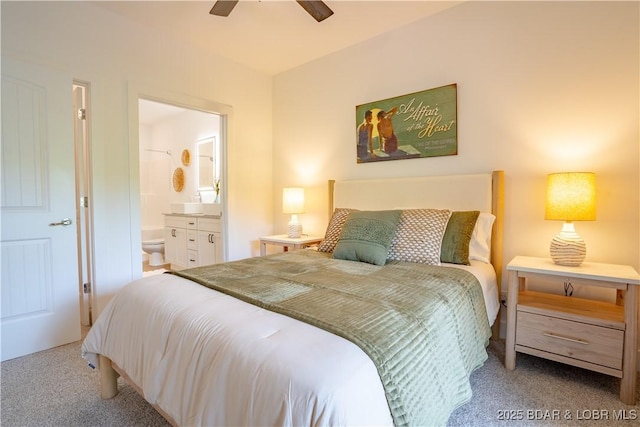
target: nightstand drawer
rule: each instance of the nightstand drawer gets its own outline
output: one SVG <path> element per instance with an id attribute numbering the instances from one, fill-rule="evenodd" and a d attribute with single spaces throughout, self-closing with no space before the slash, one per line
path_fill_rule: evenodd
<path id="1" fill-rule="evenodd" d="M 620 370 L 622 366 L 624 331 L 551 317 L 518 311 L 517 316 L 517 329 L 516 344 L 608 367 Z"/>

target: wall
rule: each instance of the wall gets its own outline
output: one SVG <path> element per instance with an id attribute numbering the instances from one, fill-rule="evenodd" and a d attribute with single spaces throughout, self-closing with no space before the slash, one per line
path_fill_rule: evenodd
<path id="1" fill-rule="evenodd" d="M 547 256 L 550 241 L 560 230 L 561 222 L 543 220 L 547 173 L 566 171 L 594 171 L 597 179 L 597 221 L 577 223 L 576 228 L 587 243 L 587 261 L 628 264 L 640 271 L 640 239 L 639 60 L 640 53 L 639 8 L 638 2 L 469 2 L 274 77 L 274 229 L 285 230 L 288 217 L 280 212 L 281 187 L 306 186 L 307 213 L 299 216 L 307 233 L 323 235 L 327 222 L 326 183 L 328 179 L 358 179 L 481 172 L 502 169 L 506 173 L 505 196 L 504 265 L 516 255 Z M 361 118 L 355 118 L 355 105 L 451 84 L 458 84 L 458 156 L 356 164 L 355 129 Z M 612 299 L 614 295 L 592 291 L 590 297 Z"/>
<path id="2" fill-rule="evenodd" d="M 229 194 L 226 215 L 229 236 L 228 251 L 230 260 L 259 254 L 257 236 L 271 233 L 273 208 L 271 198 L 272 185 L 271 128 L 272 77 L 268 76 L 169 38 L 164 33 L 143 29 L 88 2 L 2 2 L 2 54 L 48 67 L 69 70 L 77 79 L 91 83 L 91 128 L 94 206 L 95 288 L 99 298 L 94 306 L 97 314 L 119 288 L 140 274 L 139 206 L 135 203 L 139 196 L 137 147 L 132 151 L 130 145 L 128 92 L 132 86 L 142 85 L 181 95 L 227 105 L 233 111 L 228 130 L 228 175 L 226 187 Z"/>
<path id="3" fill-rule="evenodd" d="M 588 260 L 631 264 L 640 269 L 639 166 L 638 3 L 580 2 L 470 2 L 271 78 L 168 38 L 162 33 L 142 29 L 86 2 L 2 2 L 2 53 L 49 67 L 70 70 L 77 78 L 91 83 L 96 284 L 102 296 L 97 311 L 119 287 L 133 278 L 139 266 L 133 264 L 132 217 L 140 214 L 131 204 L 131 193 L 140 189 L 131 179 L 127 89 L 132 82 L 229 105 L 233 110 L 228 149 L 228 212 L 230 260 L 258 254 L 257 236 L 285 230 L 288 217 L 280 212 L 281 187 L 302 185 L 307 188 L 307 213 L 300 216 L 308 232 L 323 233 L 326 226 L 326 180 L 476 172 L 503 168 L 506 172 L 505 261 L 517 254 L 546 256 L 549 241 L 562 224 L 543 220 L 545 176 L 550 172 L 569 170 L 592 170 L 598 175 L 598 221 L 577 224 L 588 245 Z M 454 82 L 458 84 L 459 154 L 455 156 L 356 165 L 355 160 L 355 105 L 435 87 Z"/>
<path id="4" fill-rule="evenodd" d="M 505 265 L 514 255 L 547 256 L 550 239 L 561 230 L 561 222 L 543 220 L 546 174 L 563 171 L 594 171 L 597 177 L 597 221 L 578 223 L 576 227 L 587 243 L 587 260 L 628 264 L 640 269 L 639 167 L 639 6 L 637 2 L 470 2 L 276 76 L 274 80 L 274 213 L 276 230 L 285 230 L 288 217 L 279 211 L 282 186 L 303 186 L 307 188 L 307 213 L 299 216 L 307 232 L 323 233 L 327 223 L 326 186 L 327 179 L 355 179 L 506 170 L 506 187 L 504 255 Z M 355 164 L 355 105 L 450 84 L 458 84 L 458 156 Z"/>

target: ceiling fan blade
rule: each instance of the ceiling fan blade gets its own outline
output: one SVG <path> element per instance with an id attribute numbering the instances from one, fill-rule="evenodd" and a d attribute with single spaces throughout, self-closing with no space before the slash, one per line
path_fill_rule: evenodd
<path id="1" fill-rule="evenodd" d="M 239 0 L 217 0 L 213 6 L 209 13 L 213 15 L 227 17 L 236 5 Z"/>
<path id="2" fill-rule="evenodd" d="M 329 17 L 334 13 L 323 1 L 315 0 L 296 0 L 298 4 L 304 8 L 309 14 L 314 17 L 318 23 Z"/>

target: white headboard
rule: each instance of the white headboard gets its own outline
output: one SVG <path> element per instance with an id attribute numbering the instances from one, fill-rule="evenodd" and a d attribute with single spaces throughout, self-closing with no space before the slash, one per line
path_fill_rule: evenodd
<path id="1" fill-rule="evenodd" d="M 427 208 L 461 210 L 479 210 L 483 212 L 491 212 L 492 192 L 492 174 L 457 175 L 367 180 L 336 181 L 334 185 L 334 208 L 352 208 L 364 210 L 403 209 L 416 208 Z"/>
<path id="2" fill-rule="evenodd" d="M 351 208 L 363 210 L 376 210 L 422 208 L 431 208 L 457 210 L 476 210 L 493 213 L 496 217 L 492 232 L 491 261 L 496 272 L 499 293 L 501 288 L 502 266 L 502 254 L 504 195 L 504 171 L 494 171 L 490 173 L 450 175 L 384 179 L 361 180 L 329 181 L 329 219 L 335 208 Z M 494 322 L 494 339 L 499 337 L 499 322 Z"/>

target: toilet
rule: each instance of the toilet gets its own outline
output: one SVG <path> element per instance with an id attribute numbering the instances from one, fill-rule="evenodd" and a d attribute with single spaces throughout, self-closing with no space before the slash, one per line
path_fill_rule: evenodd
<path id="1" fill-rule="evenodd" d="M 161 266 L 165 264 L 164 255 L 164 230 L 160 228 L 156 229 L 142 229 L 142 249 L 149 257 L 148 266 Z"/>

